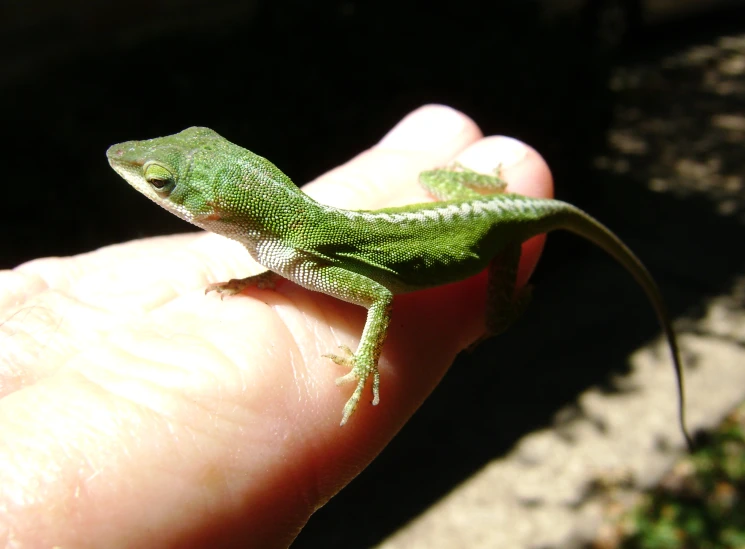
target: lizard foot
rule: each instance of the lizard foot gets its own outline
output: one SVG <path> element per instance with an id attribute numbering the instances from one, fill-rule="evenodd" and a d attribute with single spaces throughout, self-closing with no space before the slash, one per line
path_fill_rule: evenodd
<path id="1" fill-rule="evenodd" d="M 225 295 L 232 296 L 240 293 L 245 289 L 249 287 L 255 287 L 261 289 L 274 289 L 277 275 L 271 271 L 266 271 L 260 274 L 240 279 L 232 279 L 226 282 L 222 282 L 209 284 L 205 290 L 205 294 L 212 292 L 217 292 L 223 300 Z"/>
<path id="2" fill-rule="evenodd" d="M 344 352 L 344 356 L 329 354 L 322 355 L 323 357 L 331 359 L 334 363 L 351 368 L 350 372 L 336 379 L 336 384 L 340 385 L 348 383 L 356 382 L 356 387 L 354 392 L 350 398 L 344 406 L 342 419 L 340 425 L 345 425 L 355 411 L 361 398 L 367 380 L 371 375 L 373 378 L 373 398 L 372 405 L 377 405 L 379 402 L 379 374 L 377 366 L 371 361 L 360 360 L 348 347 L 343 345 L 339 348 Z"/>
<path id="3" fill-rule="evenodd" d="M 208 285 L 205 289 L 205 294 L 212 292 L 217 292 L 222 300 L 226 296 L 232 296 L 241 292 L 247 285 L 242 284 L 243 279 L 232 279 L 226 282 L 214 283 Z"/>

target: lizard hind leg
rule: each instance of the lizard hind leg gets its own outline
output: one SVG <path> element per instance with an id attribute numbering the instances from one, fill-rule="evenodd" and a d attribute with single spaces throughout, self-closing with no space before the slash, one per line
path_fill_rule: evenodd
<path id="1" fill-rule="evenodd" d="M 516 291 L 515 285 L 521 252 L 521 246 L 519 242 L 508 246 L 493 258 L 489 265 L 486 311 L 486 332 L 483 339 L 498 335 L 507 330 L 522 314 L 529 304 L 532 292 L 532 287 L 528 285 Z"/>
<path id="2" fill-rule="evenodd" d="M 446 168 L 439 168 L 422 172 L 419 176 L 420 184 L 439 200 L 459 200 L 479 198 L 484 195 L 503 193 L 507 189 L 507 184 L 500 176 L 501 167 L 497 167 L 492 175 L 483 174 L 465 167 L 458 163 L 454 163 Z"/>

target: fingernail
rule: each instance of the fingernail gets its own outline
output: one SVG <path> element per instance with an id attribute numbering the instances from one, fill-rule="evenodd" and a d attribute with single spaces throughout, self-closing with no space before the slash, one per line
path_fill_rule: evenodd
<path id="1" fill-rule="evenodd" d="M 506 168 L 519 164 L 526 156 L 529 148 L 519 140 L 505 136 L 489 136 L 475 143 L 459 155 L 458 161 L 472 169 L 484 173 L 490 173 L 498 166 Z"/>
<path id="2" fill-rule="evenodd" d="M 507 167 L 517 164 L 524 159 L 528 151 L 528 149 L 526 145 L 517 139 L 505 136 L 496 136 L 495 141 L 496 141 L 495 154 L 502 166 Z"/>

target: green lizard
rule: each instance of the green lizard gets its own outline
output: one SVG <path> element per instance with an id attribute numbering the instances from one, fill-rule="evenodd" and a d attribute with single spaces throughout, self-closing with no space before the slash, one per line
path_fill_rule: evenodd
<path id="1" fill-rule="evenodd" d="M 250 286 L 271 287 L 279 276 L 303 286 L 367 308 L 367 318 L 356 353 L 342 345 L 342 355 L 322 355 L 351 369 L 337 380 L 337 384 L 356 382 L 356 388 L 344 408 L 341 422 L 344 426 L 357 407 L 367 381 L 372 377 L 373 405 L 379 404 L 378 361 L 389 325 L 393 295 L 459 281 L 489 268 L 486 337 L 504 331 L 527 303 L 527 291 L 515 292 L 515 280 L 522 242 L 533 236 L 562 228 L 586 238 L 605 250 L 630 272 L 645 291 L 663 327 L 674 362 L 678 385 L 680 426 L 690 447 L 692 441 L 685 427 L 683 374 L 676 337 L 656 283 L 641 262 L 612 232 L 580 209 L 558 200 L 530 198 L 504 192 L 506 185 L 497 175 L 483 175 L 458 166 L 423 172 L 419 181 L 440 201 L 371 211 L 350 211 L 320 204 L 298 189 L 289 178 L 269 161 L 230 142 L 208 128 L 193 127 L 171 136 L 114 145 L 106 152 L 110 165 L 131 185 L 164 208 L 194 225 L 240 242 L 267 271 L 254 276 L 210 285 L 206 290 L 232 296 Z"/>

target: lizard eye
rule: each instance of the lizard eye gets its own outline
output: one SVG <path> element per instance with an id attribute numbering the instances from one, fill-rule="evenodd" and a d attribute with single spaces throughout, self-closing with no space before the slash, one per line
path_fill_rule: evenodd
<path id="1" fill-rule="evenodd" d="M 147 163 L 144 167 L 144 178 L 153 188 L 158 193 L 166 196 L 170 194 L 175 186 L 175 177 L 173 173 L 162 165 L 154 163 Z"/>

